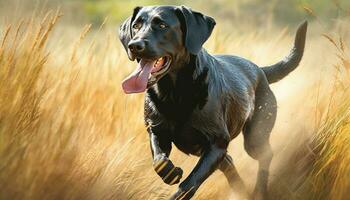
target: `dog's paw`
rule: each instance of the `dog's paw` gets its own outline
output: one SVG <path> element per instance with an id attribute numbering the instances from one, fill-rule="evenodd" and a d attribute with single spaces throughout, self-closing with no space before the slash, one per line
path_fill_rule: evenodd
<path id="1" fill-rule="evenodd" d="M 181 179 L 183 174 L 183 170 L 181 168 L 177 167 L 175 167 L 171 161 L 166 157 L 164 156 L 160 156 L 162 157 L 155 158 L 155 160 L 153 164 L 154 169 L 157 173 L 162 179 L 166 184 L 171 185 L 179 183 L 180 179 Z"/>

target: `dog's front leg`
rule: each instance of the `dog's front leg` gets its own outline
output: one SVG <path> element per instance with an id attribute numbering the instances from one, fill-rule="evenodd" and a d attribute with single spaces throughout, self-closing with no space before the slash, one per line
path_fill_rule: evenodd
<path id="1" fill-rule="evenodd" d="M 177 192 L 169 199 L 173 200 L 177 200 L 179 199 L 183 200 L 190 199 L 195 193 L 201 184 L 217 169 L 218 165 L 222 160 L 224 157 L 226 152 L 226 148 L 222 148 L 217 146 L 218 145 L 213 144 L 204 152 L 197 164 L 190 174 L 180 185 Z"/>
<path id="2" fill-rule="evenodd" d="M 168 138 L 166 134 L 158 133 L 153 132 L 155 131 L 149 130 L 151 147 L 153 158 L 153 165 L 154 169 L 166 184 L 172 185 L 178 183 L 182 177 L 183 172 L 181 168 L 177 167 L 176 168 L 169 158 L 168 159 L 171 149 L 171 140 Z"/>

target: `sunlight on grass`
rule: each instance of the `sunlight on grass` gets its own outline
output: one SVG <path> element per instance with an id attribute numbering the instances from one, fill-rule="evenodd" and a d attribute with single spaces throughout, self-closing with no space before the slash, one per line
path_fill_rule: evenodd
<path id="1" fill-rule="evenodd" d="M 0 38 L 0 199 L 166 199 L 177 187 L 165 185 L 153 171 L 151 165 L 151 155 L 143 120 L 143 95 L 125 95 L 121 89 L 120 82 L 132 69 L 133 65 L 128 59 L 113 30 L 103 24 L 96 30 L 87 25 L 78 32 L 59 25 L 59 21 L 62 15 L 59 11 L 53 11 L 45 15 L 4 24 Z M 277 199 L 327 199 L 328 195 L 335 199 L 345 199 L 350 185 L 349 168 L 350 164 L 349 111 L 350 94 L 349 90 L 350 64 L 348 38 L 335 40 L 333 36 L 312 33 L 307 40 L 306 53 L 300 68 L 284 80 L 272 86 L 279 103 L 279 115 L 271 140 L 275 153 L 272 169 L 270 194 Z M 278 32 L 272 38 L 270 33 L 261 32 L 242 35 L 238 33 L 220 33 L 220 26 L 206 45 L 210 52 L 240 54 L 262 66 L 278 62 L 288 51 L 292 44 L 294 31 L 287 29 Z M 256 162 L 247 157 L 243 149 L 240 137 L 229 146 L 240 172 L 250 188 L 254 182 Z M 220 173 L 215 173 L 199 190 L 196 199 L 226 199 L 231 195 L 226 182 Z M 175 150 L 174 161 L 188 173 L 198 159 L 191 157 L 187 157 Z M 343 28 L 349 28 L 350 24 L 342 24 Z M 75 40 L 70 40 L 70 35 L 74 35 Z"/>

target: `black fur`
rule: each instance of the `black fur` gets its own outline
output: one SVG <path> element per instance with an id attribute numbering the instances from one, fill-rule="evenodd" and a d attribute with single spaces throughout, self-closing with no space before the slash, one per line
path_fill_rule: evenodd
<path id="1" fill-rule="evenodd" d="M 251 157 L 259 161 L 259 168 L 256 186 L 253 194 L 255 199 L 267 199 L 268 172 L 272 156 L 269 138 L 276 119 L 277 107 L 276 99 L 269 87 L 269 82 L 274 82 L 284 77 L 298 65 L 303 53 L 307 24 L 305 23 L 299 28 L 294 47 L 292 53 L 282 62 L 267 68 L 260 68 L 253 63 L 240 57 L 225 55 L 210 55 L 202 47 L 203 43 L 208 39 L 215 25 L 214 19 L 185 7 L 167 6 L 136 7 L 133 15 L 122 24 L 119 36 L 123 45 L 126 49 L 131 60 L 153 60 L 166 56 L 171 58 L 170 68 L 160 75 L 156 76 L 156 81 L 150 81 L 145 98 L 145 107 L 144 114 L 152 152 L 154 169 L 166 184 L 176 184 L 181 180 L 183 172 L 180 167 L 175 167 L 169 158 L 173 143 L 183 153 L 196 155 L 200 157 L 199 161 L 187 178 L 180 184 L 178 190 L 170 199 L 190 199 L 199 187 L 216 169 L 220 169 L 225 175 L 233 189 L 238 189 L 246 199 L 247 195 L 244 184 L 233 164 L 232 158 L 227 154 L 227 145 L 242 131 L 244 136 L 244 148 Z M 141 51 L 131 52 L 127 45 L 136 41 L 141 42 L 145 48 Z M 136 23 L 140 23 L 137 30 L 130 28 Z M 159 22 L 167 24 L 163 28 L 159 28 Z"/>
<path id="2" fill-rule="evenodd" d="M 179 70 L 175 81 L 171 80 L 170 75 L 166 75 L 161 79 L 159 80 L 158 84 L 157 93 L 155 88 L 149 88 L 147 92 L 147 99 L 145 106 L 145 115 L 146 125 L 147 127 L 150 120 L 154 124 L 159 124 L 166 133 L 168 140 L 172 141 L 180 150 L 187 154 L 198 154 L 199 152 L 198 146 L 208 146 L 209 141 L 199 132 L 193 128 L 186 126 L 191 115 L 194 110 L 197 109 L 201 110 L 207 101 L 208 91 L 208 83 L 206 82 L 208 69 L 204 69 L 196 79 L 193 79 L 193 74 L 196 66 L 195 65 L 196 56 L 192 56 L 191 61 L 185 66 Z M 153 110 L 149 108 L 150 104 L 149 101 L 153 103 L 158 112 L 156 115 Z"/>

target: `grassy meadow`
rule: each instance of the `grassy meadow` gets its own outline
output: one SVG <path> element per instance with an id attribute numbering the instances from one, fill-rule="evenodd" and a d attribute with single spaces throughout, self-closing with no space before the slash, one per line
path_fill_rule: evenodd
<path id="1" fill-rule="evenodd" d="M 97 24 L 67 23 L 71 14 L 65 15 L 65 7 L 50 9 L 34 9 L 15 17 L 0 15 L 0 200 L 13 200 L 65 199 L 72 200 L 166 199 L 178 187 L 165 185 L 153 170 L 148 138 L 143 121 L 143 94 L 125 95 L 121 88 L 121 80 L 136 67 L 128 58 L 117 37 L 116 28 L 117 24 L 107 18 Z M 323 200 L 347 200 L 350 185 L 350 12 L 326 21 L 311 7 L 304 7 L 304 13 L 310 20 L 309 29 L 304 57 L 299 67 L 287 77 L 271 86 L 278 100 L 278 116 L 271 138 L 274 155 L 271 168 L 269 191 L 271 199 L 292 200 L 308 199 Z M 294 26 L 272 24 L 263 28 L 242 27 L 238 29 L 221 25 L 219 18 L 214 33 L 205 45 L 209 52 L 233 54 L 247 58 L 262 67 L 280 61 L 291 49 L 296 31 Z M 240 136 L 229 145 L 229 150 L 240 173 L 250 190 L 254 187 L 257 163 L 245 153 L 242 142 L 244 138 Z M 200 200 L 213 199 L 236 199 L 221 172 L 216 172 L 203 184 L 194 198 Z M 184 155 L 174 148 L 171 158 L 174 163 L 183 169 L 186 177 L 199 158 Z"/>

